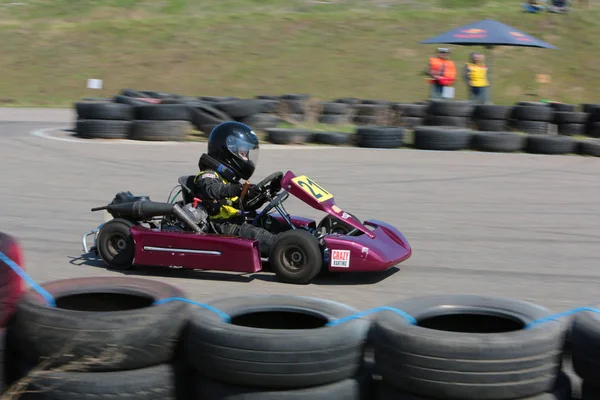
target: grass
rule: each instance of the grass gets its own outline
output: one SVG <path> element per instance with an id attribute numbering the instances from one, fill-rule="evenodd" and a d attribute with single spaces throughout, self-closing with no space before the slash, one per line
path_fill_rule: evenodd
<path id="1" fill-rule="evenodd" d="M 420 40 L 481 18 L 494 18 L 556 45 L 560 50 L 525 49 L 502 47 L 494 50 L 495 86 L 492 93 L 497 104 L 542 98 L 572 103 L 600 102 L 595 86 L 600 72 L 600 55 L 593 51 L 599 28 L 600 8 L 592 2 L 592 9 L 575 10 L 569 15 L 521 13 L 521 0 L 321 0 L 160 0 L 25 0 L 19 5 L 0 5 L 0 38 L 3 44 L 3 56 L 0 60 L 0 104 L 25 106 L 68 106 L 81 97 L 112 96 L 125 87 L 171 92 L 194 96 L 209 95 L 230 95 L 248 98 L 260 94 L 308 93 L 319 99 L 354 97 L 401 101 L 416 101 L 426 98 L 428 89 L 421 74 L 436 45 L 418 45 Z M 452 58 L 461 66 L 473 48 L 455 46 Z M 104 90 L 88 90 L 84 86 L 88 78 L 104 79 Z M 540 88 L 534 80 L 537 73 L 551 75 L 552 83 Z M 456 98 L 466 99 L 466 89 L 460 80 L 456 85 Z"/>

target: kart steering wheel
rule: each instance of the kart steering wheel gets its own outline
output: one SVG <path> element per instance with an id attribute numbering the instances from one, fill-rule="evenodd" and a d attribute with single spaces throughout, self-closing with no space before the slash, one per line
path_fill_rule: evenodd
<path id="1" fill-rule="evenodd" d="M 262 180 L 255 186 L 260 192 L 257 196 L 247 201 L 245 207 L 246 209 L 251 210 L 265 198 L 268 193 L 272 195 L 277 193 L 280 191 L 281 187 L 280 181 L 284 174 L 280 171 L 271 174 Z"/>

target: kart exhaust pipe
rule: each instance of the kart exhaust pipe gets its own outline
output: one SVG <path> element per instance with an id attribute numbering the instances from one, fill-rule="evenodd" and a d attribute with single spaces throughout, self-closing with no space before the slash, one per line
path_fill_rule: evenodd
<path id="1" fill-rule="evenodd" d="M 93 211 L 101 209 L 105 209 L 113 215 L 117 214 L 117 215 L 130 217 L 139 220 L 149 219 L 153 217 L 171 214 L 175 205 L 171 203 L 162 203 L 147 201 L 137 201 L 132 203 L 112 204 L 92 210 Z"/>

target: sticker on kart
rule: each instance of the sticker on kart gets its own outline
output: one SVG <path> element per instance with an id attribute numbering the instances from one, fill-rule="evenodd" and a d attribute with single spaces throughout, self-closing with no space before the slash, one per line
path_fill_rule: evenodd
<path id="1" fill-rule="evenodd" d="M 332 250 L 331 257 L 331 267 L 344 268 L 349 268 L 350 258 L 350 251 L 348 250 Z"/>
<path id="2" fill-rule="evenodd" d="M 304 175 L 298 176 L 291 180 L 300 187 L 308 194 L 312 197 L 319 202 L 324 202 L 334 197 L 333 195 L 308 177 Z"/>

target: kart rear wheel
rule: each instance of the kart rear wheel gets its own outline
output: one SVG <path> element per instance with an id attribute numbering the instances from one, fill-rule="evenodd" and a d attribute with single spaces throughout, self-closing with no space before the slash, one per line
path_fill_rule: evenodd
<path id="1" fill-rule="evenodd" d="M 307 231 L 299 229 L 284 232 L 278 235 L 277 239 L 270 254 L 269 260 L 272 268 L 280 281 L 290 283 L 300 284 L 309 282 L 320 272 L 323 261 L 322 253 L 317 238 Z"/>
<path id="2" fill-rule="evenodd" d="M 133 222 L 124 219 L 118 218 L 109 221 L 103 225 L 98 234 L 97 243 L 97 249 L 98 253 L 104 262 L 110 267 L 114 269 L 122 270 L 131 269 L 134 258 L 135 249 L 133 240 L 129 229 L 135 225 Z"/>

